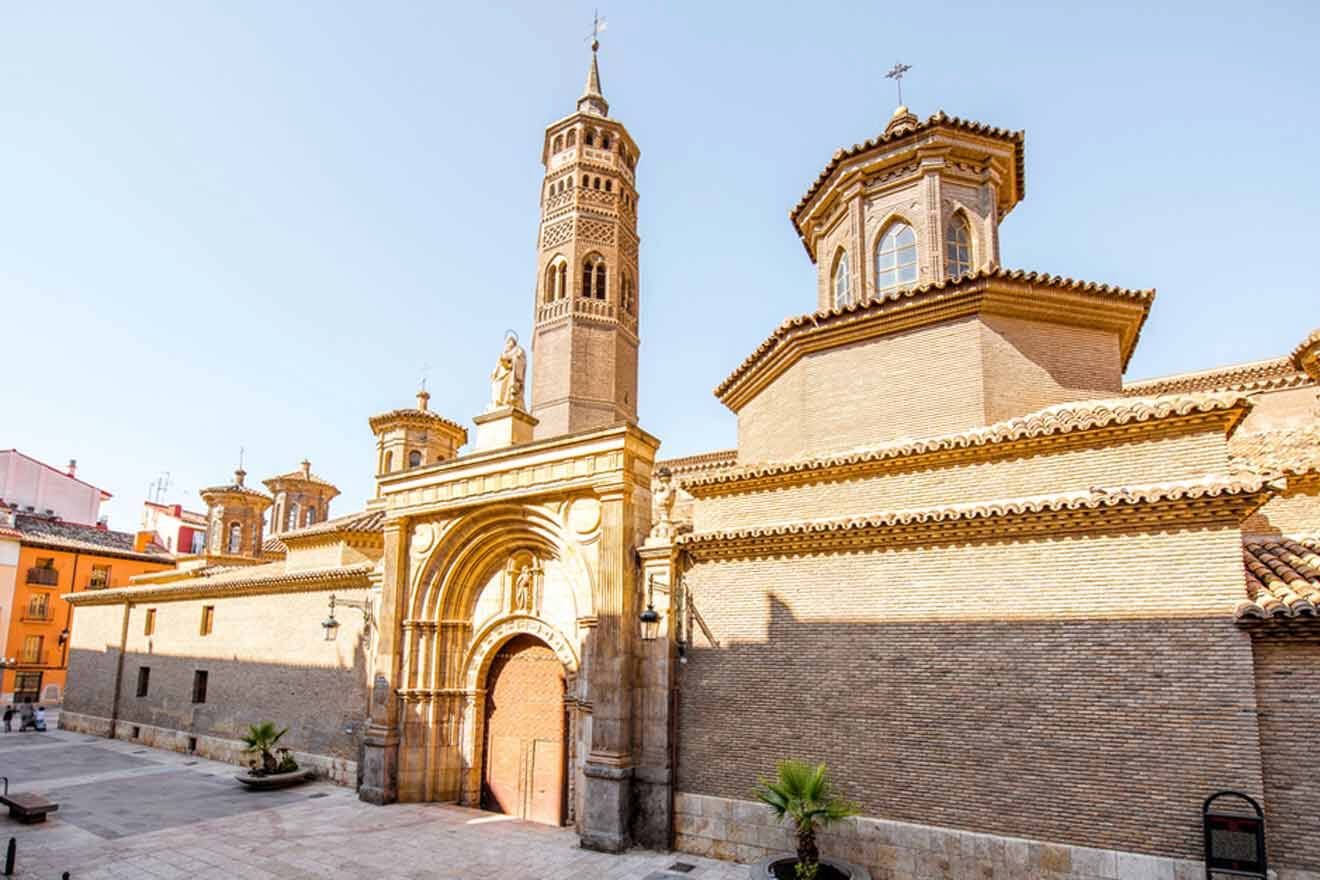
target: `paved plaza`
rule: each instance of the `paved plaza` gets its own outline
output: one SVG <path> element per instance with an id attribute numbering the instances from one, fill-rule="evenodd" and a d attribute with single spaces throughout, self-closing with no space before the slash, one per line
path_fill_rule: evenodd
<path id="1" fill-rule="evenodd" d="M 229 878 L 295 880 L 302 878 L 432 878 L 562 880 L 569 878 L 730 880 L 746 876 L 745 866 L 682 855 L 637 851 L 618 857 L 581 850 L 572 831 L 512 820 L 500 815 L 440 804 L 413 804 L 376 807 L 360 802 L 350 789 L 319 782 L 277 792 L 248 792 L 233 780 L 234 765 L 53 729 L 48 733 L 0 734 L 0 775 L 9 776 L 11 791 L 38 791 L 61 804 L 44 825 L 25 826 L 0 813 L 4 837 L 17 837 L 17 877 L 58 879 L 66 871 L 75 880 L 104 878 Z"/>

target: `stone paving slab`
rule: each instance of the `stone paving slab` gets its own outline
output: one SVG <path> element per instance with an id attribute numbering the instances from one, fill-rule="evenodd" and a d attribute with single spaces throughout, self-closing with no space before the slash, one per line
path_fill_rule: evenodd
<path id="1" fill-rule="evenodd" d="M 63 731 L 45 735 L 68 747 L 35 749 L 49 764 L 31 770 L 53 782 L 44 789 L 62 804 L 44 825 L 24 826 L 0 816 L 0 846 L 8 835 L 18 838 L 17 877 L 56 880 L 67 870 L 73 880 L 233 880 L 311 880 L 315 878 L 410 878 L 414 880 L 603 880 L 745 880 L 746 866 L 678 854 L 636 851 L 616 856 L 581 850 L 572 830 L 544 826 L 446 804 L 399 804 L 379 808 L 360 802 L 352 790 L 320 782 L 275 792 L 248 792 L 233 781 L 234 766 L 112 740 L 95 740 Z M 81 749 L 100 752 L 107 763 L 127 756 L 146 765 L 88 775 L 85 760 L 66 764 L 64 753 Z M 7 747 L 0 734 L 0 764 L 23 746 Z M 679 861 L 695 866 L 688 874 L 666 870 Z"/>

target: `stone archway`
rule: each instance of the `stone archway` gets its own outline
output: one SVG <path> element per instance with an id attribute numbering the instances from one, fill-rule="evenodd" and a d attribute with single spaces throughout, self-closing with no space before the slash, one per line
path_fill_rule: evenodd
<path id="1" fill-rule="evenodd" d="M 503 643 L 489 665 L 485 685 L 481 808 L 545 824 L 562 825 L 567 811 L 567 781 L 569 720 L 565 712 L 566 672 L 560 659 L 546 643 L 528 634 L 517 635 Z"/>

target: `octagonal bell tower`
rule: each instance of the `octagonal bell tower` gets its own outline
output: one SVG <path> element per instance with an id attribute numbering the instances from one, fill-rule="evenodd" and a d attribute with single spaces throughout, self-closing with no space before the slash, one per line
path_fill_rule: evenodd
<path id="1" fill-rule="evenodd" d="M 638 296 L 638 257 L 636 167 L 640 151 L 622 123 L 608 117 L 609 105 L 601 92 L 597 56 L 599 44 L 594 40 L 587 82 L 576 112 L 549 125 L 545 132 L 542 159 L 545 168 L 538 239 L 538 268 L 532 346 L 531 412 L 539 421 L 534 434 L 539 439 L 637 419 Z"/>

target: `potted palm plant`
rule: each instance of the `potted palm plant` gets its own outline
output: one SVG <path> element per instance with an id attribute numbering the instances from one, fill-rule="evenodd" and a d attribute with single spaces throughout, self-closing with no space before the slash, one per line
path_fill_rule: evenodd
<path id="1" fill-rule="evenodd" d="M 757 880 L 870 880 L 870 873 L 863 868 L 839 861 L 820 857 L 816 836 L 819 830 L 859 812 L 857 805 L 835 795 L 828 780 L 827 768 L 824 763 L 814 766 L 797 760 L 784 760 L 779 763 L 775 780 L 761 779 L 755 791 L 756 798 L 766 804 L 778 820 L 788 819 L 792 822 L 797 841 L 796 856 L 771 856 L 753 867 L 752 876 Z"/>
<path id="2" fill-rule="evenodd" d="M 278 729 L 273 722 L 263 721 L 255 724 L 250 724 L 248 732 L 241 737 L 245 753 L 259 755 L 261 766 L 255 759 L 251 762 L 247 773 L 236 775 L 237 780 L 249 787 L 261 789 L 280 788 L 310 779 L 313 772 L 301 770 L 294 759 L 291 750 L 278 747 L 279 740 L 287 733 L 288 729 Z"/>

